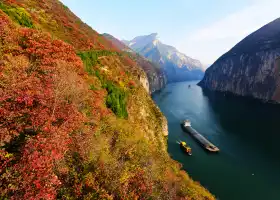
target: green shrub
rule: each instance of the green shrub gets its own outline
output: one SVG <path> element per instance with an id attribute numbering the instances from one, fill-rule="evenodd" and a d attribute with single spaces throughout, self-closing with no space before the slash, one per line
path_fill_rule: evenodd
<path id="1" fill-rule="evenodd" d="M 29 13 L 23 8 L 21 7 L 14 7 L 8 6 L 2 3 L 0 3 L 0 9 L 4 12 L 14 21 L 23 26 L 31 28 L 34 28 L 34 26 Z"/>
<path id="2" fill-rule="evenodd" d="M 106 100 L 106 104 L 118 117 L 122 118 L 126 118 L 128 117 L 127 108 L 126 110 L 127 100 L 127 94 L 121 89 L 115 85 L 111 82 L 107 82 L 105 86 L 106 90 L 107 88 L 108 95 Z"/>
<path id="3" fill-rule="evenodd" d="M 90 75 L 94 75 L 93 65 L 94 67 L 97 63 L 98 59 L 98 55 L 93 51 L 89 51 L 87 52 L 82 52 L 78 53 L 78 55 L 82 60 L 84 64 L 86 72 Z"/>
<path id="4" fill-rule="evenodd" d="M 69 8 L 65 5 L 63 5 L 63 7 L 65 10 L 69 10 Z"/>
<path id="5" fill-rule="evenodd" d="M 82 60 L 84 64 L 85 68 L 85 69 L 89 74 L 90 75 L 95 75 L 93 68 L 95 66 L 98 64 L 99 64 L 98 59 L 101 56 L 115 55 L 117 53 L 115 52 L 104 50 L 89 50 L 91 51 L 87 51 L 79 52 L 78 55 Z"/>
<path id="6" fill-rule="evenodd" d="M 108 108 L 109 108 L 115 113 L 117 117 L 123 118 L 127 118 L 128 117 L 127 108 L 126 110 L 127 102 L 127 95 L 125 91 L 120 88 L 110 81 L 107 80 L 98 70 L 94 70 L 94 68 L 92 68 L 98 64 L 99 64 L 98 58 L 101 56 L 117 55 L 119 55 L 115 52 L 104 50 L 91 50 L 89 51 L 79 52 L 78 55 L 82 60 L 84 64 L 85 69 L 89 75 L 95 75 L 100 81 L 102 85 L 102 87 L 106 89 L 108 93 L 106 100 L 106 104 Z M 91 86 L 90 85 L 90 89 L 93 90 L 96 88 Z"/>
<path id="7" fill-rule="evenodd" d="M 98 89 L 92 84 L 90 86 L 90 90 L 94 90 L 93 91 Z"/>

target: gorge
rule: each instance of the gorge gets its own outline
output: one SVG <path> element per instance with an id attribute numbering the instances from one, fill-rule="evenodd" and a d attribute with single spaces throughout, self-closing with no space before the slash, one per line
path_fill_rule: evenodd
<path id="1" fill-rule="evenodd" d="M 220 25 L 233 26 L 228 21 L 239 19 L 236 15 L 225 17 L 233 10 L 256 1 L 236 2 L 230 7 L 224 1 L 198 3 L 194 1 L 125 1 L 19 0 L 0 0 L 0 200 L 52 200 L 56 199 L 77 200 L 197 200 L 280 199 L 279 191 L 280 181 L 279 140 L 280 108 L 278 104 L 270 104 L 266 102 L 280 103 L 280 19 L 275 20 L 249 35 L 221 57 L 205 71 L 203 64 L 214 52 L 222 46 L 224 39 L 237 33 L 232 28 L 224 32 Z M 211 154 L 205 151 L 186 133 L 182 131 L 180 124 L 185 119 L 191 120 L 192 127 L 220 149 L 219 153 Z M 178 145 L 184 140 L 192 150 L 192 156 L 186 155 Z M 241 33 L 252 21 L 242 20 Z M 261 10 L 262 18 L 266 18 L 268 13 Z M 208 9 L 220 6 L 228 9 Z M 215 21 L 214 26 L 205 25 Z M 215 40 L 221 42 L 210 45 Z M 134 38 L 129 41 L 122 38 Z M 222 19 L 216 23 L 217 18 Z"/>

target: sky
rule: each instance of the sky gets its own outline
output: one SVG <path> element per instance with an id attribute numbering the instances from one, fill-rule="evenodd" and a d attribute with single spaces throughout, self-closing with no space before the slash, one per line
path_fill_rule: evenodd
<path id="1" fill-rule="evenodd" d="M 211 64 L 249 34 L 277 18 L 280 17 L 280 0 L 180 0 L 82 0 L 60 0 L 66 5 L 87 24 L 100 33 L 108 33 L 119 39 L 130 40 L 137 36 L 158 33 L 159 40 L 166 44 L 173 46 L 186 55 L 199 60 L 208 67 Z"/>

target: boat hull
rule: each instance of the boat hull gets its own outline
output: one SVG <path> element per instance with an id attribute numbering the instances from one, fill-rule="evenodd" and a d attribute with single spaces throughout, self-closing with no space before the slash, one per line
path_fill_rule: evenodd
<path id="1" fill-rule="evenodd" d="M 209 141 L 203 136 L 194 129 L 191 127 L 189 126 L 185 127 L 183 122 L 181 125 L 181 126 L 183 130 L 191 135 L 203 148 L 209 152 L 211 152 L 216 153 L 220 151 L 218 147 L 217 147 Z"/>
<path id="2" fill-rule="evenodd" d="M 186 147 L 180 144 L 181 149 L 190 156 L 192 155 L 192 152 L 190 151 L 191 152 L 187 151 Z"/>

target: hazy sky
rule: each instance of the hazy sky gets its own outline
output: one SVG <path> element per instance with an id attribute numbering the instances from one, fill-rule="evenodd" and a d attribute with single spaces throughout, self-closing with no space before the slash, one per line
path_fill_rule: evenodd
<path id="1" fill-rule="evenodd" d="M 191 57 L 198 59 L 205 64 L 211 64 L 219 57 L 247 35 L 269 22 L 280 17 L 280 0 L 182 0 L 60 0 L 65 4 L 77 15 L 94 29 L 100 33 L 109 33 L 118 38 L 130 40 L 139 35 L 146 35 L 152 33 L 159 33 L 159 38 L 162 42 L 173 46 L 182 52 Z"/>

